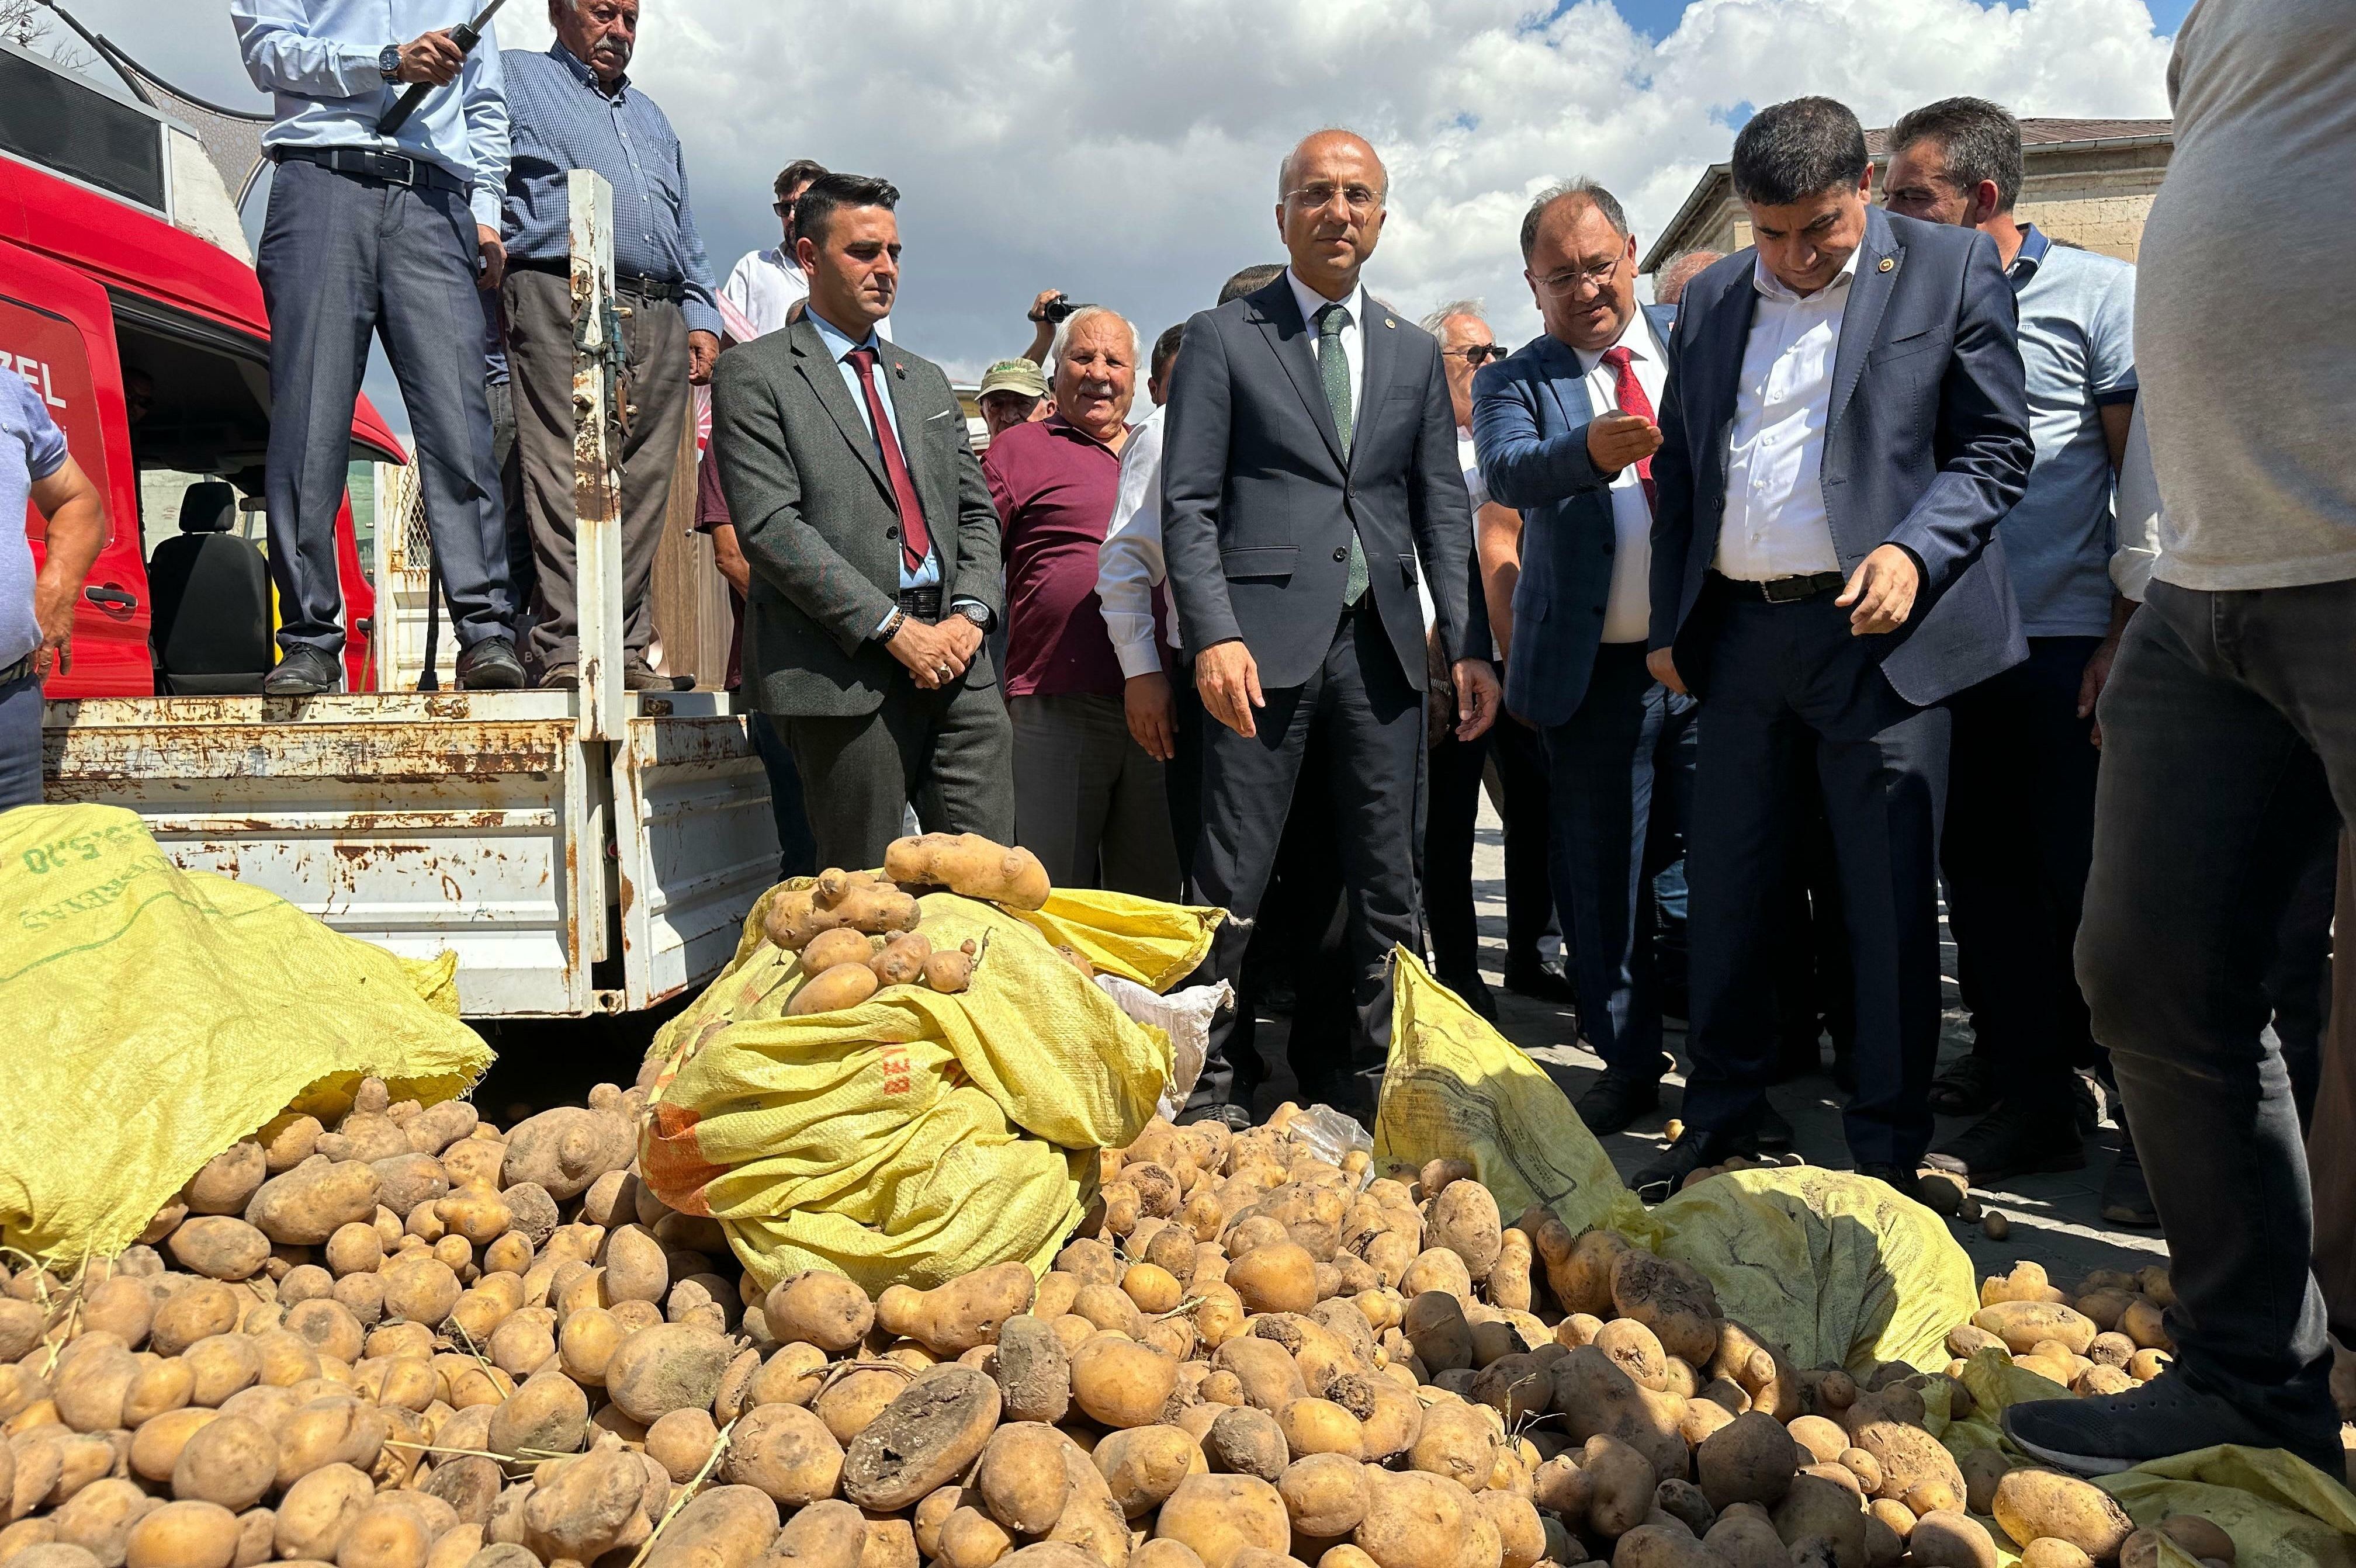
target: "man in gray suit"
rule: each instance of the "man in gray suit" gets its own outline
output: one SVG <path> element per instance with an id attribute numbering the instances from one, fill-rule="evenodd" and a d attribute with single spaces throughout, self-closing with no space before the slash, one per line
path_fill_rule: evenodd
<path id="1" fill-rule="evenodd" d="M 1347 895 L 1356 1010 L 1350 1070 L 1301 1090 L 1370 1115 L 1389 1040 L 1389 956 L 1394 944 L 1417 945 L 1416 788 L 1424 738 L 1425 635 L 1417 583 L 1429 581 L 1437 634 L 1458 689 L 1461 739 L 1485 733 L 1499 702 L 1472 552 L 1472 518 L 1438 343 L 1365 291 L 1359 274 L 1382 229 L 1387 175 L 1371 146 L 1348 132 L 1312 134 L 1283 161 L 1276 216 L 1291 263 L 1276 283 L 1189 321 L 1166 415 L 1162 507 L 1169 580 L 1206 713 L 1202 818 L 1189 894 L 1248 921 L 1256 916 L 1313 733 L 1328 763 L 1309 784 L 1308 806 L 1333 818 Z M 1224 1039 L 1216 1037 L 1188 1115 L 1237 1121 Z M 1212 972 L 1231 979 L 1241 957 L 1241 928 L 1230 924 L 1212 956 Z"/>
<path id="2" fill-rule="evenodd" d="M 999 522 L 955 396 L 940 368 L 875 335 L 897 293 L 896 188 L 881 179 L 830 173 L 809 185 L 795 211 L 795 251 L 811 288 L 803 317 L 723 357 L 713 379 L 713 438 L 723 489 L 751 573 L 744 650 L 744 683 L 783 731 L 803 782 L 820 867 L 879 867 L 912 799 L 926 827 L 1012 841 L 1012 731 L 983 637 L 999 614 Z"/>

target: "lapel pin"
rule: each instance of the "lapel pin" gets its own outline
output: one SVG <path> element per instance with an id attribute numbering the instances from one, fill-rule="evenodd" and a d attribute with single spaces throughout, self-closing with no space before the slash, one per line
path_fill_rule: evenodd
<path id="1" fill-rule="evenodd" d="M 1387 328 L 1396 328 L 1396 320 L 1387 317 L 1385 325 Z"/>
<path id="2" fill-rule="evenodd" d="M 1895 266 L 1894 259 L 1890 257 L 1884 257 L 1878 262 L 1878 271 L 1885 273 L 1893 271 Z"/>

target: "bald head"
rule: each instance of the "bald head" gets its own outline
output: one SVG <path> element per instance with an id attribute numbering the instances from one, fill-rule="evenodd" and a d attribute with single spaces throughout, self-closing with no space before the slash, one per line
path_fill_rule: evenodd
<path id="1" fill-rule="evenodd" d="M 1276 218 L 1295 276 L 1328 300 L 1342 301 L 1355 293 L 1361 268 L 1374 251 L 1383 225 L 1387 190 L 1387 173 L 1371 145 L 1354 133 L 1329 129 L 1313 133 L 1301 142 L 1281 163 Z"/>
<path id="2" fill-rule="evenodd" d="M 1655 298 L 1656 303 L 1666 305 L 1676 305 L 1689 283 L 1708 267 L 1722 259 L 1722 253 L 1707 250 L 1686 251 L 1675 257 L 1655 275 Z"/>

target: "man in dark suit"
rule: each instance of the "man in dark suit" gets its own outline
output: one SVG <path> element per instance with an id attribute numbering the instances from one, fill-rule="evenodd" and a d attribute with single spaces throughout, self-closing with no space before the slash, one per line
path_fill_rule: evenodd
<path id="1" fill-rule="evenodd" d="M 875 336 L 897 293 L 896 188 L 883 180 L 830 173 L 809 185 L 795 210 L 795 251 L 812 288 L 802 317 L 723 357 L 714 380 L 713 438 L 727 502 L 750 572 L 743 676 L 761 711 L 777 717 L 802 781 L 820 867 L 879 867 L 912 799 L 927 829 L 974 832 L 1012 842 L 1012 730 L 982 636 L 999 614 L 999 524 L 958 402 L 939 368 Z"/>
<path id="2" fill-rule="evenodd" d="M 1838 102 L 1805 97 L 1761 111 L 1738 135 L 1730 171 L 1757 240 L 1688 284 L 1671 341 L 1672 374 L 1662 413 L 1652 575 L 1651 663 L 1659 679 L 1700 699 L 1689 873 L 1693 1066 L 1683 1106 L 1687 1131 L 1636 1183 L 1648 1193 L 1672 1191 L 1689 1171 L 1750 1147 L 1776 1065 L 1770 926 L 1813 785 L 1826 810 L 1844 897 L 1856 999 L 1856 1086 L 1845 1128 L 1858 1168 L 1909 1192 L 1933 1127 L 1926 1097 L 1941 1019 L 1934 851 L 1946 773 L 1949 696 L 2022 660 L 2027 649 L 1994 527 L 2021 496 L 2032 454 L 2009 284 L 1985 234 L 1893 217 L 1869 204 L 1872 174 L 1859 123 Z M 1812 773 L 1791 765 L 1813 745 Z"/>
<path id="3" fill-rule="evenodd" d="M 1607 1070 L 1579 1101 L 1580 1115 L 1598 1134 L 1620 1132 L 1658 1105 L 1663 1023 L 1652 879 L 1675 858 L 1691 767 L 1692 699 L 1660 685 L 1646 666 L 1654 453 L 1662 439 L 1654 416 L 1665 389 L 1665 355 L 1635 302 L 1637 244 L 1621 205 L 1604 187 L 1581 179 L 1542 191 L 1521 226 L 1526 276 L 1547 331 L 1506 360 L 1481 370 L 1474 385 L 1473 436 L 1491 496 L 1523 515 L 1523 551 L 1505 682 L 1507 709 L 1538 729 L 1545 745 L 1551 799 L 1550 871 L 1579 987 L 1580 1032 Z"/>
<path id="4" fill-rule="evenodd" d="M 1389 1040 L 1389 956 L 1394 944 L 1416 945 L 1415 798 L 1423 733 L 1425 639 L 1416 585 L 1429 581 L 1439 635 L 1458 690 L 1461 738 L 1480 736 L 1494 718 L 1498 697 L 1472 559 L 1472 519 L 1438 344 L 1430 336 L 1365 292 L 1359 274 L 1382 229 L 1387 176 L 1371 146 L 1346 132 L 1319 132 L 1283 161 L 1276 216 L 1291 263 L 1275 283 L 1189 321 L 1167 411 L 1163 483 L 1164 540 L 1170 583 L 1207 714 L 1202 821 L 1189 894 L 1248 921 L 1257 914 L 1313 732 L 1323 743 L 1327 764 L 1307 785 L 1310 805 L 1333 817 L 1348 901 L 1356 1010 L 1351 1072 L 1301 1089 L 1370 1115 Z M 1223 1040 L 1216 1038 L 1189 1115 L 1238 1121 Z M 1212 973 L 1232 978 L 1242 944 L 1234 926 L 1211 957 Z"/>

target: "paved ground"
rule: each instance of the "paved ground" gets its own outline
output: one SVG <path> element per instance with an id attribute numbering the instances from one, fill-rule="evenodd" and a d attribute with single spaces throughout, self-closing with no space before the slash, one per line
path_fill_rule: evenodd
<path id="1" fill-rule="evenodd" d="M 1949 1224 L 1982 1275 L 2007 1272 L 2014 1261 L 2029 1258 L 2043 1264 L 2058 1281 L 2072 1281 L 2097 1267 L 2134 1270 L 2168 1259 L 2158 1234 L 2107 1226 L 2099 1214 L 2098 1189 L 2116 1153 L 2117 1128 L 2106 1122 L 2088 1143 L 2088 1168 L 2076 1173 L 2026 1178 L 1978 1194 L 1983 1203 L 2012 1220 L 2011 1234 L 2002 1243 L 1987 1240 L 1977 1225 Z M 1501 827 L 1484 799 L 1475 854 L 1475 898 L 1483 941 L 1482 967 L 1500 1005 L 1502 1031 L 1533 1055 L 1573 1100 L 1601 1072 L 1601 1061 L 1575 1040 L 1569 1009 L 1526 998 L 1503 990 L 1505 915 Z M 1853 1167 L 1840 1128 L 1842 1093 L 1826 1072 L 1772 1089 L 1770 1099 L 1794 1126 L 1797 1151 L 1810 1163 L 1837 1169 Z M 1667 1147 L 1664 1123 L 1677 1114 L 1683 1077 L 1670 1076 L 1660 1112 L 1605 1143 L 1623 1177 Z M 1955 994 L 1952 944 L 1944 947 L 1947 1011 L 1942 1059 L 1968 1051 L 1971 1038 Z M 1269 1019 L 1259 1027 L 1262 1054 L 1281 1072 L 1284 1020 Z M 1263 1084 L 1254 1109 L 1262 1117 L 1293 1093 L 1289 1076 Z M 1683 1029 L 1673 1029 L 1666 1044 L 1681 1063 L 1685 1061 Z M 1968 1124 L 1942 1118 L 1941 1140 Z"/>

